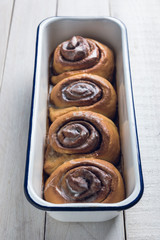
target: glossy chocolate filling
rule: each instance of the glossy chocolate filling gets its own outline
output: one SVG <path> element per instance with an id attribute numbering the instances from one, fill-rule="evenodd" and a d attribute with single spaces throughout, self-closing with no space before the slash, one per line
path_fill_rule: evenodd
<path id="1" fill-rule="evenodd" d="M 61 180 L 61 184 L 60 189 L 63 196 L 65 198 L 71 202 L 92 202 L 99 198 L 101 203 L 104 199 L 108 196 L 111 191 L 111 185 L 112 179 L 110 175 L 101 169 L 95 166 L 81 166 L 79 167 L 71 170 L 66 173 Z"/>
<path id="2" fill-rule="evenodd" d="M 83 38 L 79 36 L 73 36 L 70 40 L 62 43 L 61 48 L 60 50 L 61 54 L 65 60 L 70 61 L 77 61 L 81 60 L 89 55 L 90 49 L 90 47 L 86 39 Z"/>
<path id="3" fill-rule="evenodd" d="M 63 99 L 68 102 L 71 102 L 76 103 L 76 106 L 85 106 L 93 104 L 98 101 L 102 98 L 102 92 L 101 88 L 94 83 L 90 81 L 84 80 L 74 80 L 76 81 L 67 84 L 67 87 L 66 85 L 62 86 L 62 99 Z"/>
<path id="4" fill-rule="evenodd" d="M 87 68 L 94 66 L 98 61 L 100 57 L 99 49 L 97 45 L 94 42 L 86 40 L 85 38 L 78 36 L 74 36 L 68 41 L 62 43 L 60 47 L 61 61 L 64 61 L 64 63 L 71 62 L 71 66 L 72 64 L 73 66 L 81 69 L 81 63 L 82 65 L 82 69 L 85 62 L 86 65 L 86 69 Z"/>
<path id="5" fill-rule="evenodd" d="M 57 140 L 60 145 L 64 148 L 72 148 L 72 152 L 75 153 L 90 153 L 96 150 L 97 150 L 100 145 L 101 141 L 101 137 L 99 132 L 97 130 L 91 123 L 84 121 L 72 121 L 62 126 L 57 133 Z"/>

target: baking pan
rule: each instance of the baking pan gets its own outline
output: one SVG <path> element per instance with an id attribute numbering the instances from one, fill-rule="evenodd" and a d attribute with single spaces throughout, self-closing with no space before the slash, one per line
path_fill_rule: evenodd
<path id="1" fill-rule="evenodd" d="M 127 32 L 123 23 L 119 20 L 111 17 L 99 18 L 85 18 L 81 17 L 75 18 L 69 17 L 53 17 L 45 20 L 38 25 L 37 33 L 33 87 L 28 144 L 26 160 L 26 165 L 24 185 L 25 194 L 30 203 L 39 209 L 47 211 L 52 217 L 60 221 L 75 222 L 95 222 L 108 220 L 118 215 L 120 211 L 130 208 L 138 202 L 143 193 L 143 181 L 139 147 L 137 130 L 133 96 L 127 37 Z M 43 173 L 44 151 L 46 135 L 47 115 L 48 83 L 48 71 L 49 57 L 55 47 L 62 42 L 72 37 L 74 35 L 80 35 L 84 37 L 92 38 L 109 46 L 114 50 L 116 61 L 116 85 L 118 97 L 119 128 L 121 145 L 121 160 L 126 191 L 126 199 L 117 203 L 79 203 L 57 204 L 49 203 L 43 199 Z"/>

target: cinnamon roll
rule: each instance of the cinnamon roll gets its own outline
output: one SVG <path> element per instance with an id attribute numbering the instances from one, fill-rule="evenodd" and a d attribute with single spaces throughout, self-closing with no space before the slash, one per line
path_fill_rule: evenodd
<path id="1" fill-rule="evenodd" d="M 63 79 L 77 74 L 84 73 L 90 73 L 98 75 L 103 77 L 112 82 L 114 67 L 114 55 L 111 49 L 99 42 L 92 39 L 84 38 L 80 36 L 74 36 L 69 40 L 64 42 L 58 45 L 53 54 L 53 59 L 51 59 L 52 64 L 51 69 L 52 67 L 52 73 L 51 80 L 53 84 L 56 84 Z"/>
<path id="2" fill-rule="evenodd" d="M 67 203 L 115 203 L 121 201 L 125 198 L 125 192 L 123 180 L 119 172 L 112 164 L 102 160 L 91 158 L 87 159 L 83 158 L 72 160 L 67 162 L 58 167 L 50 176 L 47 180 L 45 184 L 44 195 L 45 200 L 52 203 L 58 203 L 56 204 Z"/>
<path id="3" fill-rule="evenodd" d="M 46 173 L 50 174 L 60 165 L 64 162 L 72 159 L 84 157 L 89 159 L 90 157 L 103 159 L 114 164 L 118 163 L 120 150 L 120 145 L 118 132 L 116 127 L 112 121 L 106 117 L 100 114 L 89 111 L 73 111 L 75 112 L 70 112 L 56 119 L 50 126 L 48 135 L 49 137 L 49 144 L 47 148 L 45 156 L 44 169 Z"/>
<path id="4" fill-rule="evenodd" d="M 83 110 L 92 111 L 103 114 L 109 118 L 113 119 L 115 115 L 116 109 L 116 105 L 117 99 L 115 91 L 112 85 L 105 79 L 97 75 L 89 74 L 81 74 L 66 78 L 60 82 L 55 86 L 53 88 L 50 95 L 50 102 L 54 105 L 49 108 L 49 116 L 52 122 L 58 117 L 68 112 L 72 111 Z"/>

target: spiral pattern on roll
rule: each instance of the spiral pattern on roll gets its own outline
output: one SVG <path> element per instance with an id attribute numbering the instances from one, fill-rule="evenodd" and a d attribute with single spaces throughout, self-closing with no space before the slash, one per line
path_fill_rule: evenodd
<path id="1" fill-rule="evenodd" d="M 124 196 L 124 190 L 123 181 L 119 172 L 113 165 L 102 160 L 94 159 L 75 159 L 77 160 L 72 160 L 61 165 L 56 171 L 52 173 L 50 177 L 47 181 L 45 187 L 45 196 L 46 200 L 57 203 L 62 203 L 67 202 L 74 203 L 79 202 L 83 203 L 96 202 L 114 202 L 118 201 L 123 200 Z"/>
<path id="2" fill-rule="evenodd" d="M 56 143 L 59 147 L 59 148 L 63 150 L 63 153 L 72 153 L 70 154 L 79 153 L 90 153 L 94 151 L 98 148 L 100 144 L 101 138 L 100 134 L 96 128 L 92 123 L 86 121 L 80 120 L 82 121 L 77 121 L 75 120 L 65 124 L 58 129 L 56 133 L 57 134 L 50 135 L 50 144 L 53 145 Z"/>
<path id="3" fill-rule="evenodd" d="M 81 166 L 83 167 L 75 168 L 73 169 L 64 174 L 61 180 L 60 179 L 61 185 L 61 190 L 64 197 L 65 194 L 65 198 L 72 202 L 87 202 L 96 201 L 96 197 L 97 199 L 101 194 L 101 201 L 103 201 L 108 195 L 111 190 L 111 176 L 104 171 L 97 167 L 91 166 Z"/>
<path id="4" fill-rule="evenodd" d="M 46 173 L 50 174 L 59 166 L 63 163 L 72 159 L 84 157 L 89 158 L 91 157 L 103 159 L 114 164 L 116 164 L 119 160 L 120 147 L 119 136 L 117 129 L 114 123 L 109 119 L 100 114 L 89 111 L 72 111 L 56 119 L 51 125 L 48 132 L 49 140 L 45 155 L 44 169 Z"/>
<path id="5" fill-rule="evenodd" d="M 64 85 L 62 89 L 62 94 L 63 100 L 67 101 L 68 102 L 74 102 L 74 105 L 77 106 L 86 106 L 94 103 L 100 100 L 102 96 L 102 92 L 101 88 L 94 83 L 86 80 L 78 80 L 80 81 L 75 80 L 74 82 L 68 82 L 68 86 L 67 83 L 65 87 Z"/>
<path id="6" fill-rule="evenodd" d="M 106 46 L 92 39 L 84 38 L 80 36 L 73 36 L 72 38 L 58 45 L 54 52 L 51 55 L 51 60 L 50 75 L 52 83 L 56 84 L 62 80 L 66 77 L 69 77 L 77 74 L 84 73 L 90 73 L 99 75 L 106 78 L 110 81 L 112 81 L 114 68 L 114 56 L 112 50 Z"/>
<path id="7" fill-rule="evenodd" d="M 65 66 L 68 66 L 71 71 L 73 66 L 75 71 L 76 70 L 84 69 L 87 63 L 87 68 L 89 68 L 96 64 L 98 62 L 99 58 L 99 50 L 96 44 L 95 43 L 85 39 L 85 38 L 78 36 L 74 36 L 69 40 L 67 41 L 62 43 L 60 47 L 60 53 L 59 57 L 60 57 L 59 61 L 62 62 L 64 62 Z"/>
<path id="8" fill-rule="evenodd" d="M 116 112 L 116 108 L 117 98 L 116 93 L 113 87 L 110 82 L 103 78 L 99 76 L 91 74 L 77 74 L 79 75 L 72 76 L 64 79 L 52 88 L 50 95 L 50 101 L 49 116 L 52 122 L 57 118 L 62 115 L 68 112 L 73 111 L 86 110 L 90 110 L 95 112 L 100 113 L 112 119 L 114 118 Z"/>

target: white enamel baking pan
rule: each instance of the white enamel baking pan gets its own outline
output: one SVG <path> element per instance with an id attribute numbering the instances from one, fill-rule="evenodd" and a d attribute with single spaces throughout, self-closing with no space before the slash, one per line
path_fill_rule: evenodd
<path id="1" fill-rule="evenodd" d="M 138 202 L 143 193 L 143 181 L 141 165 L 137 131 L 133 97 L 129 58 L 126 28 L 122 22 L 114 18 L 107 17 L 105 18 L 76 18 L 55 17 L 44 20 L 38 27 L 37 34 L 33 88 L 32 102 L 31 107 L 30 125 L 28 141 L 24 187 L 27 199 L 36 207 L 47 212 L 54 218 L 61 221 L 74 222 L 94 221 L 95 222 L 108 220 L 118 215 L 120 211 L 130 208 Z M 43 199 L 43 194 L 42 177 L 44 157 L 44 148 L 46 132 L 47 110 L 48 86 L 48 60 L 51 53 L 58 44 L 72 37 L 74 35 L 78 35 L 95 39 L 112 47 L 115 53 L 116 59 L 116 79 L 118 99 L 118 108 L 120 132 L 121 145 L 123 169 L 123 174 L 126 190 L 126 199 L 120 202 L 111 204 L 99 203 L 81 203 L 59 204 L 53 204 L 48 202 Z"/>

